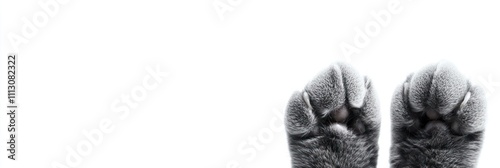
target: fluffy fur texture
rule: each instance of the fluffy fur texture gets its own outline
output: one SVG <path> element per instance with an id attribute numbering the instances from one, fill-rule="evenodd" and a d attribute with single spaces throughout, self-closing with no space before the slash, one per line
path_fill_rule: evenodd
<path id="1" fill-rule="evenodd" d="M 392 142 L 390 159 L 391 167 L 398 168 L 451 168 L 474 167 L 481 148 L 484 129 L 486 104 L 481 88 L 474 86 L 449 63 L 443 62 L 423 68 L 414 74 L 410 74 L 404 83 L 397 88 L 394 94 L 391 108 L 392 130 Z M 298 168 L 358 168 L 376 167 L 378 147 L 377 142 L 379 133 L 380 121 L 378 104 L 374 91 L 368 78 L 363 78 L 351 67 L 341 62 L 332 66 L 317 77 L 305 87 L 304 91 L 294 93 L 289 102 L 286 114 L 285 121 L 293 167 Z"/>
<path id="2" fill-rule="evenodd" d="M 446 62 L 442 62 L 427 67 L 413 74 L 409 75 L 405 82 L 397 88 L 394 94 L 391 107 L 392 127 L 392 141 L 390 161 L 391 167 L 398 168 L 406 167 L 410 168 L 453 168 L 474 167 L 480 151 L 481 147 L 484 129 L 485 111 L 485 102 L 482 91 L 479 87 L 471 86 L 470 82 L 461 75 L 454 66 Z"/>
<path id="3" fill-rule="evenodd" d="M 339 63 L 333 65 L 329 69 L 322 73 L 306 86 L 304 91 L 294 93 L 289 101 L 286 114 L 285 121 L 293 167 L 296 168 L 331 168 L 335 167 L 346 168 L 365 168 L 376 167 L 378 147 L 377 142 L 379 134 L 380 120 L 378 103 L 369 79 L 362 77 L 351 67 L 346 64 Z"/>

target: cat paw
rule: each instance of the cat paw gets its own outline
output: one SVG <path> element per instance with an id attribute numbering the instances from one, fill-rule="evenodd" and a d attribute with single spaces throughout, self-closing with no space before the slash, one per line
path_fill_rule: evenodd
<path id="1" fill-rule="evenodd" d="M 481 147 L 484 129 L 485 113 L 486 105 L 481 88 L 474 86 L 451 64 L 447 62 L 440 62 L 440 63 L 429 66 L 409 76 L 403 84 L 397 88 L 393 97 L 391 109 L 392 131 L 391 162 L 392 167 L 474 167 Z"/>
<path id="2" fill-rule="evenodd" d="M 318 76 L 305 87 L 304 91 L 294 93 L 290 99 L 286 110 L 285 123 L 289 141 L 289 147 L 292 159 L 292 163 L 293 167 L 375 167 L 376 163 L 378 148 L 377 142 L 378 138 L 380 123 L 380 118 L 378 110 L 378 103 L 369 79 L 361 76 L 349 65 L 341 63 L 336 63 Z"/>

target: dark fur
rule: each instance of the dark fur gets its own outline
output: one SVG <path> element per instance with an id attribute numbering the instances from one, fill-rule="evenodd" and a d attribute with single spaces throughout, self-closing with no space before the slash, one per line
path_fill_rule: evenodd
<path id="1" fill-rule="evenodd" d="M 404 84 L 400 86 L 396 90 L 394 95 L 391 109 L 392 119 L 392 128 L 391 167 L 399 168 L 404 167 L 420 168 L 424 167 L 433 168 L 474 167 L 480 151 L 481 147 L 484 129 L 484 125 L 485 101 L 481 89 L 475 86 L 471 86 L 469 81 L 464 78 L 451 64 L 442 61 L 441 63 L 429 66 L 418 72 L 409 76 Z M 425 113 L 430 110 L 433 110 L 440 114 L 439 122 L 433 124 Z M 470 97 L 468 100 L 464 99 L 469 91 Z M 467 101 L 461 106 L 461 103 Z"/>
<path id="2" fill-rule="evenodd" d="M 390 161 L 392 168 L 437 168 L 474 167 L 478 158 L 482 143 L 486 106 L 482 91 L 479 87 L 473 86 L 449 63 L 443 62 L 429 66 L 414 74 L 411 74 L 403 84 L 397 88 L 394 94 L 391 108 L 392 128 L 392 141 Z M 378 103 L 369 79 L 361 77 L 353 68 L 345 64 L 340 63 L 332 65 L 327 71 L 322 73 L 306 86 L 304 91 L 294 93 L 289 102 L 286 114 L 285 121 L 292 160 L 292 167 L 297 168 L 363 168 L 376 167 L 378 147 L 377 143 L 379 133 L 380 121 Z M 346 110 L 349 115 L 346 119 L 343 114 Z"/>
<path id="3" fill-rule="evenodd" d="M 380 121 L 378 106 L 373 89 L 368 79 L 363 78 L 355 72 L 353 68 L 345 64 L 335 64 L 325 72 L 321 74 L 314 80 L 306 86 L 305 91 L 293 94 L 288 105 L 286 116 L 286 123 L 289 143 L 289 147 L 292 159 L 292 164 L 294 168 L 321 168 L 344 167 L 356 167 L 363 168 L 376 167 L 378 147 L 377 142 L 379 133 Z M 349 115 L 345 121 L 341 122 L 335 121 L 333 111 L 337 110 L 343 106 L 347 106 Z M 339 127 L 345 127 L 348 129 L 343 129 Z M 335 124 L 341 124 L 341 126 Z"/>

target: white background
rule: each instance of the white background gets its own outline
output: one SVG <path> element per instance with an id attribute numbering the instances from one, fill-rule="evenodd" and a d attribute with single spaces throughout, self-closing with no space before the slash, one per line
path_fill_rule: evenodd
<path id="1" fill-rule="evenodd" d="M 371 37 L 368 45 L 360 49 L 360 53 L 345 58 L 339 46 L 343 42 L 353 45 L 356 26 L 363 30 L 365 26 L 375 20 L 369 12 L 387 10 L 391 1 L 324 1 L 248 0 L 166 1 L 70 0 L 66 3 L 58 2 L 59 7 L 53 17 L 48 17 L 47 24 L 37 27 L 38 31 L 19 46 L 19 77 L 18 152 L 16 162 L 6 159 L 7 152 L 0 152 L 0 168 L 50 167 L 55 162 L 66 164 L 67 148 L 73 148 L 86 139 L 81 131 L 96 129 L 102 119 L 114 120 L 114 131 L 104 134 L 102 144 L 92 146 L 91 153 L 83 157 L 77 167 L 225 167 L 229 164 L 238 163 L 240 167 L 290 167 L 290 161 L 282 119 L 287 100 L 294 91 L 299 90 L 318 73 L 336 61 L 350 61 L 361 73 L 372 78 L 380 99 L 382 122 L 380 140 L 379 167 L 389 167 L 390 128 L 389 109 L 391 96 L 396 86 L 402 82 L 408 74 L 424 66 L 444 59 L 452 62 L 475 83 L 486 88 L 489 95 L 489 106 L 486 136 L 478 167 L 493 167 L 497 165 L 500 136 L 496 129 L 500 126 L 494 119 L 499 118 L 498 107 L 500 72 L 498 66 L 500 30 L 500 4 L 493 1 L 462 1 L 400 0 L 400 13 L 392 15 L 388 25 L 380 28 L 380 33 Z M 45 12 L 39 4 L 50 0 L 0 0 L 1 66 L 4 71 L 8 53 L 16 50 L 9 40 L 10 33 L 22 36 L 24 18 L 32 22 L 37 13 Z M 143 78 L 148 76 L 147 67 L 157 67 L 169 74 L 157 88 L 147 92 L 147 97 L 122 121 L 111 108 L 112 103 L 142 85 Z M 5 151 L 7 116 L 4 112 L 0 117 L 1 150 Z M 228 4 L 231 9 L 219 16 L 213 3 Z M 1 72 L 1 88 L 6 88 L 6 72 Z M 255 138 L 259 147 L 248 144 Z M 256 150 L 254 157 L 244 151 Z M 6 89 L 1 89 L 0 95 L 6 95 Z M 5 108 L 7 102 L 2 100 L 1 107 Z"/>

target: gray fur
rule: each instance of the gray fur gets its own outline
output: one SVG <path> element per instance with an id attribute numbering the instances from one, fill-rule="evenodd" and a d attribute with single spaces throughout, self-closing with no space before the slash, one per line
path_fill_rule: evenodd
<path id="1" fill-rule="evenodd" d="M 429 66 L 409 76 L 404 84 L 400 85 L 396 90 L 393 97 L 391 109 L 392 127 L 392 141 L 390 161 L 392 167 L 397 168 L 406 167 L 419 168 L 423 167 L 434 168 L 475 167 L 476 162 L 481 148 L 483 136 L 486 104 L 484 99 L 482 90 L 476 86 L 471 86 L 470 82 L 462 75 L 458 71 L 454 66 L 446 62 L 440 62 L 440 63 Z"/>
<path id="2" fill-rule="evenodd" d="M 394 94 L 391 107 L 392 131 L 392 141 L 390 161 L 392 168 L 447 168 L 474 167 L 480 152 L 483 137 L 486 105 L 483 91 L 478 86 L 471 86 L 470 82 L 452 65 L 447 62 L 440 62 L 426 67 L 414 74 L 410 74 L 404 83 L 397 88 Z M 294 93 L 289 102 L 286 114 L 285 121 L 293 167 L 298 168 L 332 168 L 376 167 L 378 147 L 377 142 L 379 133 L 380 121 L 378 102 L 370 82 L 367 78 L 362 78 L 353 68 L 346 64 L 339 63 L 333 65 L 307 85 L 303 91 Z"/>
<path id="3" fill-rule="evenodd" d="M 342 63 L 331 65 L 329 69 L 322 73 L 306 86 L 304 91 L 294 93 L 290 99 L 286 112 L 285 122 L 288 138 L 290 151 L 292 159 L 292 166 L 295 168 L 331 168 L 336 167 L 363 168 L 376 167 L 378 152 L 378 147 L 377 143 L 379 132 L 380 122 L 379 109 L 377 100 L 371 84 L 368 79 L 361 76 L 350 66 Z"/>

